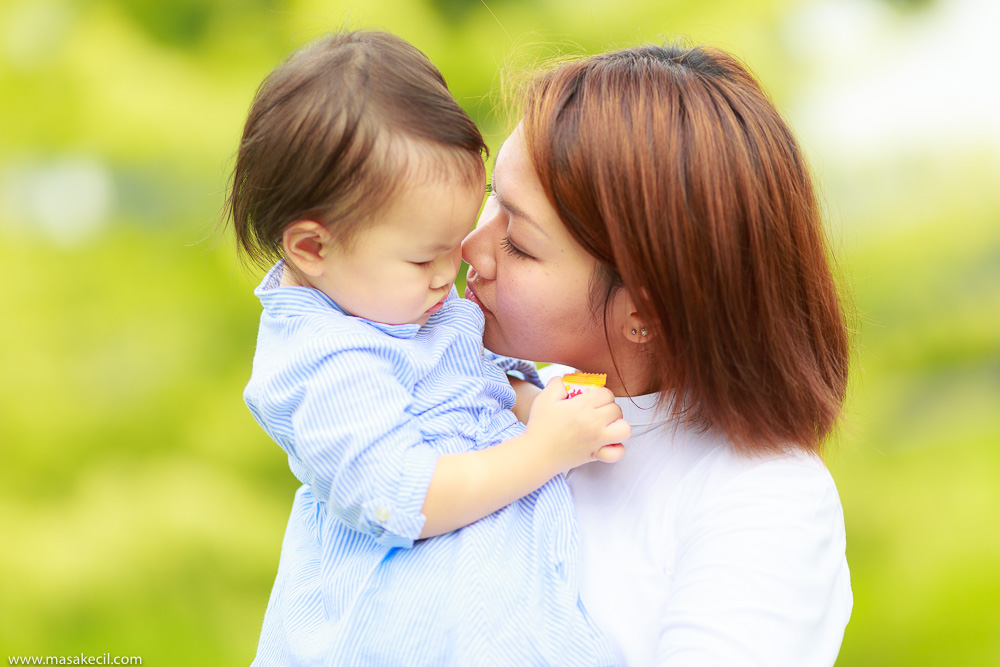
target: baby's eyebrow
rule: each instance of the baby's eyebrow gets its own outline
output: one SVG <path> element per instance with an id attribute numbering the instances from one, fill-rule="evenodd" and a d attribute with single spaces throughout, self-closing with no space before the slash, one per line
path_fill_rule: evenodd
<path id="1" fill-rule="evenodd" d="M 458 244 L 453 244 L 445 242 L 439 242 L 441 243 L 416 246 L 420 253 L 436 254 L 454 249 Z"/>

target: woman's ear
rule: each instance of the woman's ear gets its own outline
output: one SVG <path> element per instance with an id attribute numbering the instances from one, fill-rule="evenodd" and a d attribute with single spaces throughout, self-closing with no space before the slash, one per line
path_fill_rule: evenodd
<path id="1" fill-rule="evenodd" d="M 622 289 L 616 306 L 621 324 L 621 333 L 627 341 L 637 344 L 643 344 L 649 342 L 653 335 L 652 331 L 638 311 L 634 300 L 626 289 Z"/>
<path id="2" fill-rule="evenodd" d="M 333 243 L 333 238 L 330 232 L 320 223 L 310 220 L 301 220 L 292 223 L 285 228 L 282 237 L 282 245 L 286 261 L 291 262 L 296 269 L 307 276 L 316 277 L 322 275 L 324 269 L 322 261 Z"/>

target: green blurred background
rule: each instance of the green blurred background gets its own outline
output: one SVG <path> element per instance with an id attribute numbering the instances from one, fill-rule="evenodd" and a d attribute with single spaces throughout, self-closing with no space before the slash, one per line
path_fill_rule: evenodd
<path id="1" fill-rule="evenodd" d="M 1000 665 L 1000 165 L 1000 59 L 990 45 L 1000 21 L 1000 4 L 992 0 L 459 0 L 381 0 L 377 2 L 282 0 L 0 0 L 0 269 L 4 286 L 0 344 L 0 651 L 4 655 L 140 655 L 147 665 L 246 665 L 252 659 L 295 483 L 279 450 L 259 430 L 240 399 L 252 356 L 258 306 L 250 291 L 258 280 L 236 264 L 230 240 L 211 242 L 244 115 L 261 77 L 292 50 L 324 32 L 344 26 L 384 28 L 413 41 L 441 68 L 461 103 L 483 127 L 495 152 L 508 126 L 496 109 L 499 71 L 561 53 L 591 52 L 667 37 L 717 45 L 736 52 L 757 72 L 802 139 L 820 180 L 840 269 L 859 314 L 856 361 L 847 420 L 827 455 L 845 506 L 856 605 L 838 665 Z"/>

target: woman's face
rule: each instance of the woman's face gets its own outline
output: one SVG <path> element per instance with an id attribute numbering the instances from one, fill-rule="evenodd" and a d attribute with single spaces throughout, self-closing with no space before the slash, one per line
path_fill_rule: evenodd
<path id="1" fill-rule="evenodd" d="M 481 308 L 485 316 L 484 346 L 499 354 L 537 361 L 562 363 L 584 371 L 609 372 L 612 366 L 603 324 L 603 308 L 593 309 L 590 300 L 591 282 L 597 263 L 569 234 L 546 197 L 528 156 L 520 126 L 499 150 L 492 178 L 492 191 L 479 218 L 477 227 L 463 242 L 463 257 L 470 266 L 465 296 Z"/>

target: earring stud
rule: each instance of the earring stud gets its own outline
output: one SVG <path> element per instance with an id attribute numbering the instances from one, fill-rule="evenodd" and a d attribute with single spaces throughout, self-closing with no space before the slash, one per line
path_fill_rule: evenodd
<path id="1" fill-rule="evenodd" d="M 637 330 L 633 328 L 632 330 L 631 328 L 631 334 L 634 335 L 637 333 Z"/>
<path id="2" fill-rule="evenodd" d="M 647 335 L 647 330 L 646 328 L 642 328 L 640 331 L 640 335 L 644 337 Z"/>

